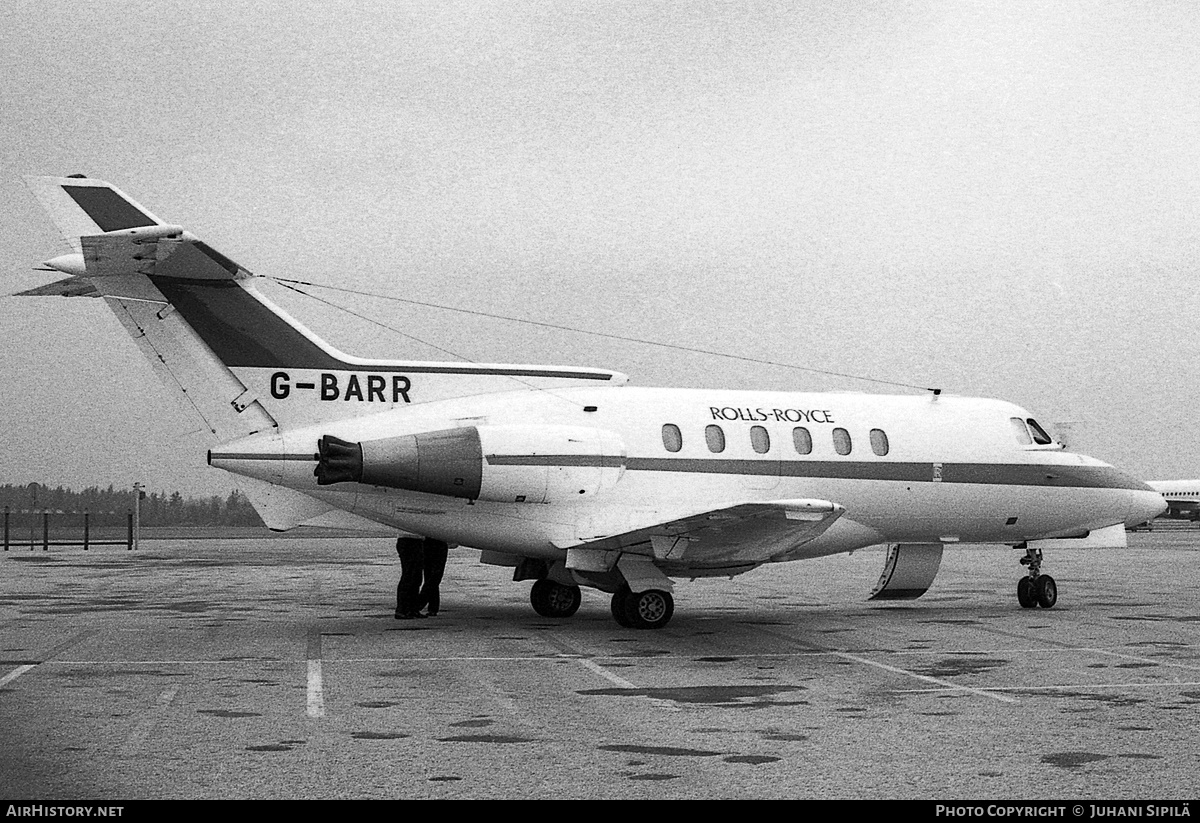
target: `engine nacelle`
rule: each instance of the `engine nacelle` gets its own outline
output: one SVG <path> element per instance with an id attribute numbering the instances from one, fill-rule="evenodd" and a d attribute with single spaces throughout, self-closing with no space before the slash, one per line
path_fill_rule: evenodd
<path id="1" fill-rule="evenodd" d="M 576 500 L 597 495 L 615 486 L 624 472 L 627 454 L 622 440 L 610 431 L 587 427 L 557 426 L 484 426 L 449 429 L 353 443 L 326 434 L 318 443 L 319 459 L 315 473 L 320 485 L 353 482 L 446 496 L 502 502 L 550 503 Z"/>

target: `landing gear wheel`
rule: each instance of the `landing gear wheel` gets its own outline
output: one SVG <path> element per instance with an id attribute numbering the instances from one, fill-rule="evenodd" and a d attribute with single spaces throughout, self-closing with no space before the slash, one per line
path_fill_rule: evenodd
<path id="1" fill-rule="evenodd" d="M 668 592 L 652 589 L 628 594 L 624 601 L 624 616 L 631 627 L 641 629 L 659 629 L 667 624 L 673 614 L 673 596 Z"/>
<path id="2" fill-rule="evenodd" d="M 612 615 L 617 623 L 624 628 L 633 628 L 633 625 L 626 616 L 626 600 L 632 594 L 628 587 L 624 585 L 612 595 L 611 606 Z"/>
<path id="3" fill-rule="evenodd" d="M 1017 599 L 1022 608 L 1034 608 L 1038 604 L 1035 581 L 1031 578 L 1027 576 L 1019 579 L 1017 587 Z"/>
<path id="4" fill-rule="evenodd" d="M 1044 608 L 1051 608 L 1056 604 L 1058 595 L 1056 583 L 1052 577 L 1048 575 L 1041 575 L 1034 582 L 1034 587 L 1036 594 L 1037 604 Z"/>
<path id="5" fill-rule="evenodd" d="M 534 582 L 530 595 L 531 604 L 536 612 L 543 617 L 558 618 L 566 618 L 575 614 L 581 603 L 581 593 L 579 587 L 564 585 L 548 579 L 541 579 Z"/>
<path id="6" fill-rule="evenodd" d="M 1017 596 L 1020 605 L 1025 608 L 1039 607 L 1050 608 L 1056 604 L 1058 596 L 1056 583 L 1052 577 L 1040 573 L 1043 558 L 1041 549 L 1031 548 L 1023 543 L 1016 548 L 1026 548 L 1026 555 L 1019 560 L 1020 564 L 1028 567 L 1029 573 L 1018 582 Z"/>

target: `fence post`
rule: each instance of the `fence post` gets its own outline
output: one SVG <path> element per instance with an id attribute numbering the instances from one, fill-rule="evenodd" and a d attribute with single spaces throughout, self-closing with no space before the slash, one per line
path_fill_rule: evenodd
<path id="1" fill-rule="evenodd" d="M 127 517 L 128 528 L 127 541 L 127 550 L 132 550 L 134 545 L 134 519 L 133 512 L 129 511 Z"/>
<path id="2" fill-rule="evenodd" d="M 10 535 L 9 531 L 10 521 L 9 523 L 10 511 L 9 506 L 5 506 L 4 515 L 4 550 L 6 553 L 9 549 L 9 539 Z"/>
<path id="3" fill-rule="evenodd" d="M 136 482 L 133 486 L 134 494 L 134 506 L 133 513 L 134 517 L 133 534 L 131 542 L 131 547 L 136 548 L 140 548 L 140 503 L 143 492 L 143 486 L 140 482 Z"/>
<path id="4" fill-rule="evenodd" d="M 84 520 L 84 534 L 83 547 L 84 551 L 88 551 L 89 547 L 89 539 L 90 535 L 89 522 L 89 513 L 86 507 L 83 514 Z"/>
<path id="5" fill-rule="evenodd" d="M 49 511 L 47 510 L 43 510 L 43 551 L 48 551 Z"/>

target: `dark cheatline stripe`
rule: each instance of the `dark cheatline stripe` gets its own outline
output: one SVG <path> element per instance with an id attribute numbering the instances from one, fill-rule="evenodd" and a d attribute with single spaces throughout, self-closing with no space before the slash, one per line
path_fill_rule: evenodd
<path id="1" fill-rule="evenodd" d="M 533 369 L 500 369 L 470 366 L 390 365 L 348 363 L 326 352 L 233 280 L 151 276 L 151 280 L 222 362 L 231 367 L 289 368 L 331 371 L 355 371 L 450 374 L 481 374 L 507 376 L 547 377 L 609 381 L 611 376 L 604 373 Z M 201 251 L 227 268 L 237 266 L 205 246 Z"/>
<path id="2" fill-rule="evenodd" d="M 111 189 L 105 187 L 64 185 L 63 189 L 104 232 L 155 225 L 155 222 Z"/>
<path id="3" fill-rule="evenodd" d="M 1014 486 L 1130 489 L 1147 491 L 1145 484 L 1111 467 L 973 463 L 941 463 L 941 481 L 934 481 L 934 464 L 927 462 L 891 462 L 790 460 L 783 461 L 732 459 L 644 458 L 632 457 L 624 461 L 629 471 L 673 472 L 697 474 L 717 474 L 851 480 L 879 480 L 916 483 L 983 484 Z M 620 466 L 618 458 L 600 458 L 575 455 L 497 456 L 490 455 L 487 461 L 492 464 L 570 466 L 593 465 Z"/>
<path id="4" fill-rule="evenodd" d="M 607 455 L 603 456 L 595 455 L 528 455 L 524 456 L 504 455 L 486 455 L 485 459 L 491 465 L 551 466 L 560 467 L 587 467 L 618 468 L 626 465 L 625 457 Z"/>

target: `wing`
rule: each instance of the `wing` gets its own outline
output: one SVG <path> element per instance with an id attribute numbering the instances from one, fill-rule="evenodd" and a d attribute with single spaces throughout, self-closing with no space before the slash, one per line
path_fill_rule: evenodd
<path id="1" fill-rule="evenodd" d="M 797 499 L 755 503 L 745 503 L 707 511 L 570 547 L 569 554 L 575 555 L 580 566 L 591 566 L 582 555 L 600 556 L 618 552 L 652 556 L 656 566 L 668 573 L 699 576 L 737 574 L 767 562 L 787 560 L 804 544 L 826 531 L 845 512 L 844 508 L 830 501 L 810 499 Z"/>

